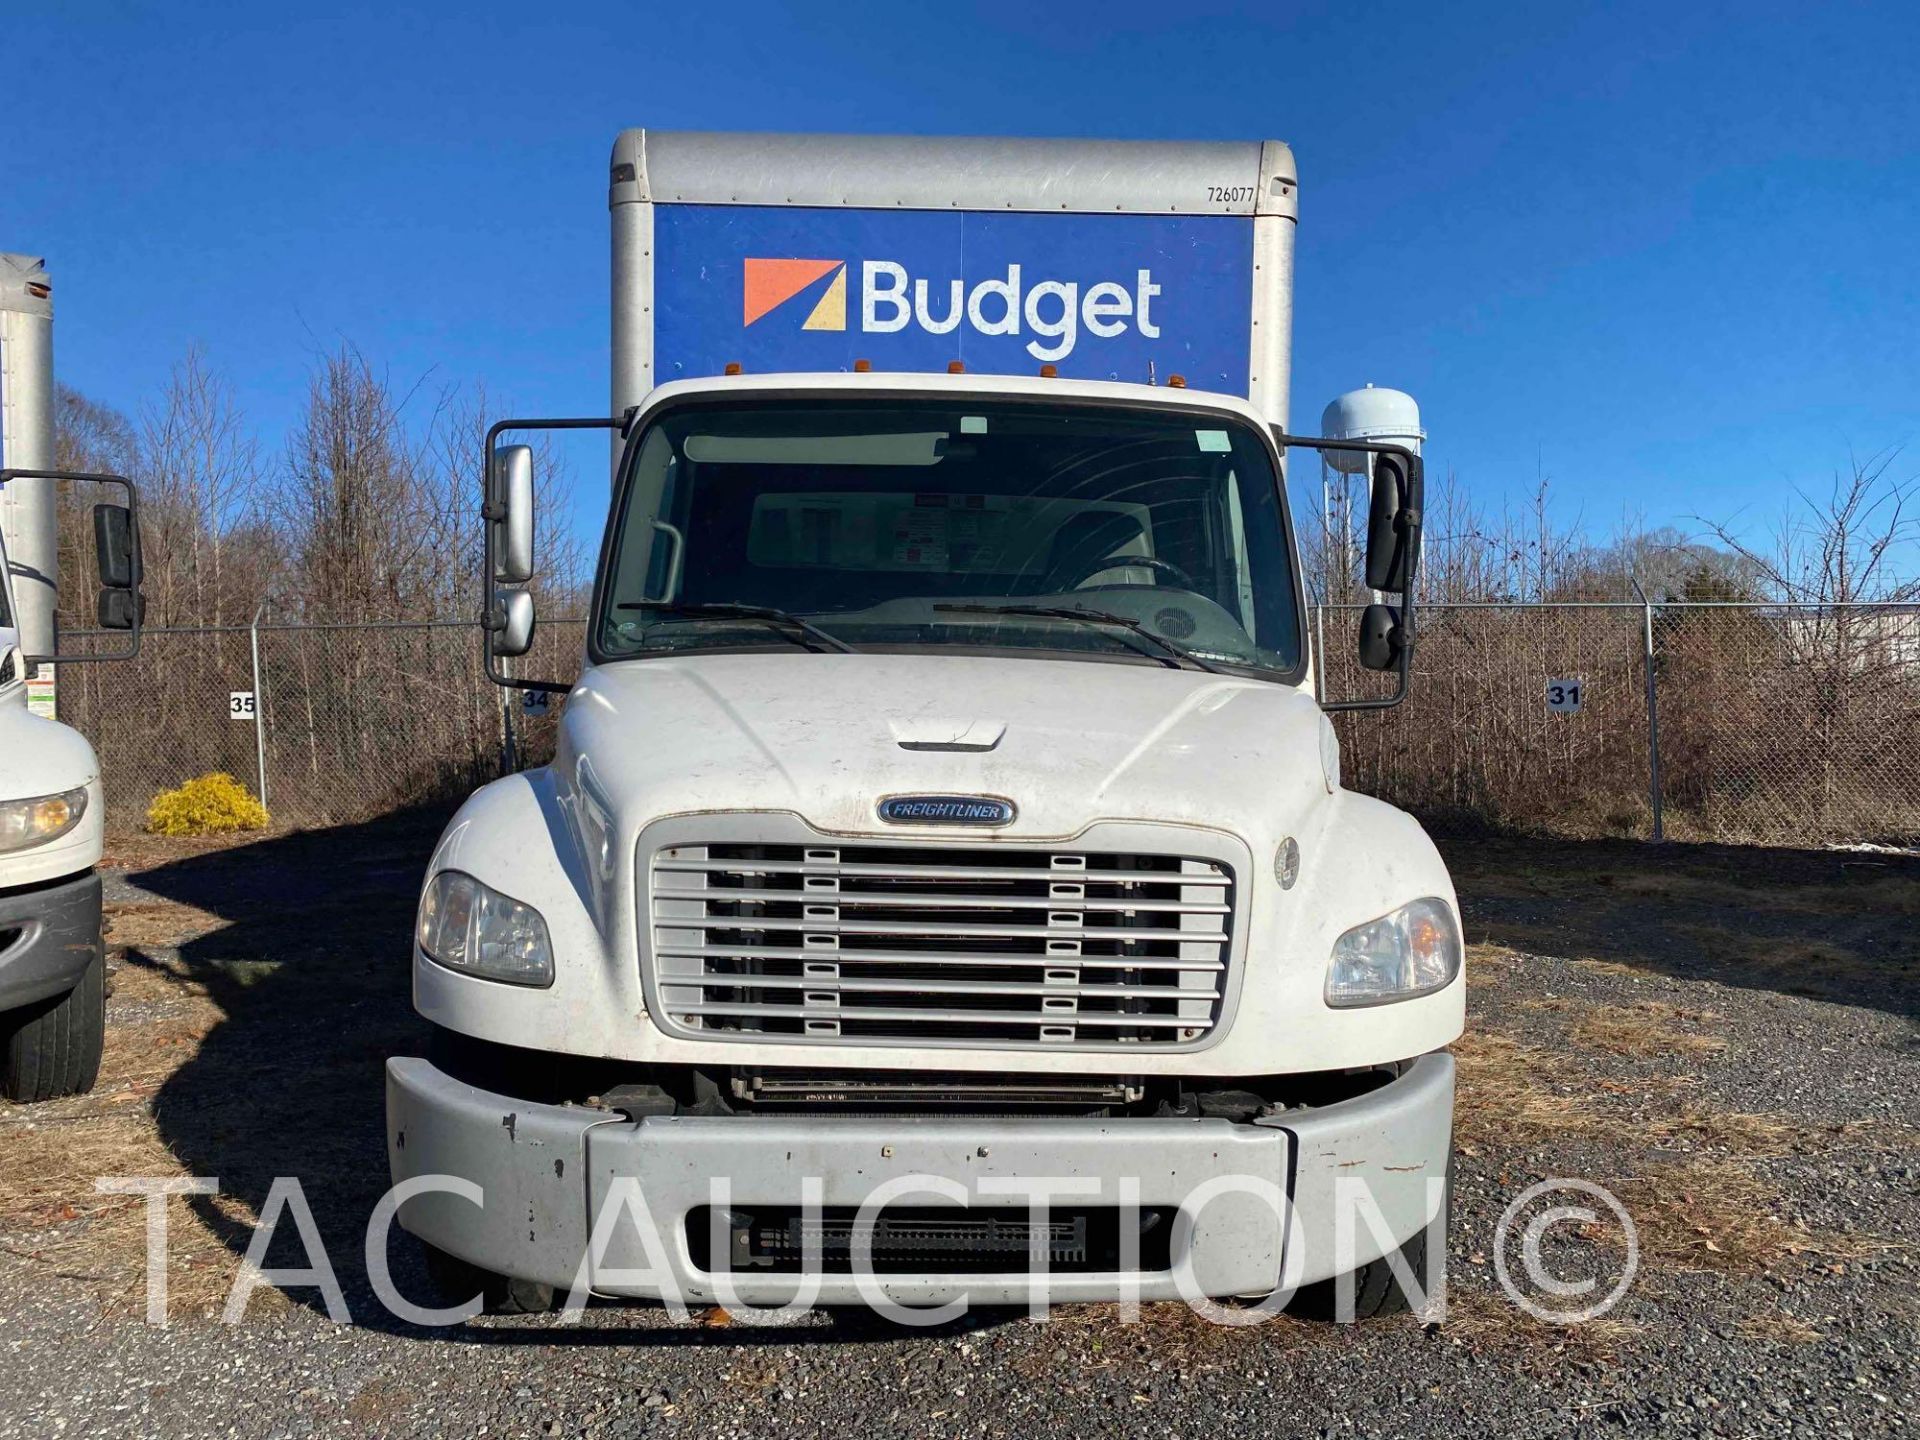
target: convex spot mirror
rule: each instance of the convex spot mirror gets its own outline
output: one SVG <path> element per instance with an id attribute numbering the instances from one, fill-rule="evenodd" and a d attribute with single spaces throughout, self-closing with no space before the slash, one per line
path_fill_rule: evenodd
<path id="1" fill-rule="evenodd" d="M 101 588 L 109 590 L 130 590 L 136 584 L 132 517 L 129 507 L 105 503 L 93 506 L 93 521 L 98 578 Z"/>
<path id="2" fill-rule="evenodd" d="M 135 628 L 136 617 L 144 624 L 145 612 L 145 597 L 132 590 L 103 588 L 98 597 L 96 620 L 99 628 L 108 630 L 129 631 Z"/>
<path id="3" fill-rule="evenodd" d="M 1410 556 L 1409 533 L 1404 517 L 1412 499 L 1406 461 L 1397 454 L 1382 452 L 1374 455 L 1366 559 L 1366 586 L 1380 592 L 1404 593 L 1407 588 Z"/>
<path id="4" fill-rule="evenodd" d="M 1358 659 L 1363 668 L 1375 671 L 1387 671 L 1398 667 L 1404 646 L 1400 613 L 1394 606 L 1374 602 L 1365 607 L 1360 620 Z"/>
<path id="5" fill-rule="evenodd" d="M 487 519 L 493 529 L 494 581 L 504 584 L 523 584 L 532 577 L 534 565 L 533 517 L 534 501 L 532 449 L 524 444 L 498 447 L 493 456 Z"/>
<path id="6" fill-rule="evenodd" d="M 489 627 L 494 633 L 494 651 L 498 656 L 511 657 L 524 655 L 531 649 L 535 627 L 535 606 L 532 594 L 524 590 L 497 593 L 493 613 L 489 617 Z"/>

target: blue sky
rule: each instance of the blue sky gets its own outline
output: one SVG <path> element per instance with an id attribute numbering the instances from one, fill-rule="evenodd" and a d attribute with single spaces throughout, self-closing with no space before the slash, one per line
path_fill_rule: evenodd
<path id="1" fill-rule="evenodd" d="M 1795 483 L 1819 486 L 1847 454 L 1920 440 L 1920 85 L 1920 5 L 1253 4 L 765 5 L 145 6 L 73 1 L 10 22 L 6 132 L 0 140 L 0 248 L 45 255 L 56 273 L 60 378 L 102 400 L 135 407 L 198 340 L 272 444 L 295 414 L 314 352 L 348 338 L 397 379 L 483 380 L 521 411 L 592 412 L 607 395 L 605 153 L 622 126 L 1289 140 L 1302 167 L 1293 413 L 1304 424 L 1335 393 L 1367 380 L 1413 391 L 1433 437 L 1429 454 L 1493 504 L 1526 496 L 1544 465 L 1561 515 L 1603 532 L 1626 510 L 1658 523 L 1745 512 L 1757 531 Z"/>

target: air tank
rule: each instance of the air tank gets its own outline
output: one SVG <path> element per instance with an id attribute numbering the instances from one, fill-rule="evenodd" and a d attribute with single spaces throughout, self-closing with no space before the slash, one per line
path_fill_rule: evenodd
<path id="1" fill-rule="evenodd" d="M 1401 444 L 1417 455 L 1426 436 L 1420 425 L 1419 407 L 1412 396 L 1397 389 L 1379 388 L 1369 384 L 1341 395 L 1328 404 L 1322 416 L 1321 434 L 1329 438 L 1364 440 Z M 1368 474 L 1368 456 L 1365 452 L 1325 451 L 1322 456 L 1333 469 L 1346 474 Z"/>

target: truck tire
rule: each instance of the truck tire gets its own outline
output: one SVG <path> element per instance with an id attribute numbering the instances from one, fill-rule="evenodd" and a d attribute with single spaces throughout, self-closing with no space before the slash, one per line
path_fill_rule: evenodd
<path id="1" fill-rule="evenodd" d="M 556 1308 L 554 1287 L 541 1282 L 513 1278 L 490 1271 L 422 1241 L 428 1276 L 443 1306 L 451 1307 L 468 1302 L 478 1293 L 481 1297 L 484 1314 L 517 1315 L 546 1313 Z"/>
<path id="2" fill-rule="evenodd" d="M 1445 1248 L 1450 1235 L 1454 1163 L 1450 1156 L 1439 1227 L 1429 1226 L 1415 1233 L 1397 1250 L 1397 1258 L 1426 1294 L 1431 1295 L 1445 1262 Z M 1387 1256 L 1358 1267 L 1352 1274 L 1354 1321 L 1407 1312 L 1411 1307 L 1410 1299 Z M 1341 1320 L 1338 1305 L 1339 1277 L 1302 1286 L 1288 1306 L 1286 1313 L 1313 1320 Z M 1439 1242 L 1439 1253 L 1430 1253 L 1430 1236 Z"/>
<path id="3" fill-rule="evenodd" d="M 0 1073 L 0 1087 L 9 1099 L 24 1104 L 87 1092 L 96 1082 L 104 1043 L 104 954 L 97 948 L 78 984 L 68 993 L 0 1016 L 0 1038 L 4 1039 L 4 1071 Z"/>

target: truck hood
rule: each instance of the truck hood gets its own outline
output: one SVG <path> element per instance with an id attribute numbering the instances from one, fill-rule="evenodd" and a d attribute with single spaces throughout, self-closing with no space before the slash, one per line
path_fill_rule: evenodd
<path id="1" fill-rule="evenodd" d="M 776 810 L 795 812 L 819 830 L 844 834 L 912 833 L 879 820 L 875 806 L 890 794 L 950 794 L 1000 797 L 1017 806 L 1017 819 L 995 834 L 1024 839 L 1065 838 L 1102 819 L 1187 823 L 1232 831 L 1251 841 L 1287 829 L 1332 788 L 1330 728 L 1311 697 L 1290 686 L 1146 665 L 997 657 L 803 653 L 666 657 L 590 668 L 567 702 L 556 759 L 560 781 L 628 837 L 661 816 L 703 811 Z"/>
<path id="2" fill-rule="evenodd" d="M 65 725 L 29 712 L 23 683 L 0 687 L 0 800 L 36 797 L 92 784 L 98 780 L 99 768 L 92 748 L 83 735 Z"/>

